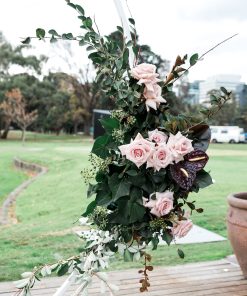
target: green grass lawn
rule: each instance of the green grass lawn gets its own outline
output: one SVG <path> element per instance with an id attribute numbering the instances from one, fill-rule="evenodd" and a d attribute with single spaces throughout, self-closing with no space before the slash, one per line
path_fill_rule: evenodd
<path id="1" fill-rule="evenodd" d="M 62 136 L 58 137 L 51 136 L 49 140 L 41 134 L 39 140 L 31 140 L 31 133 L 27 142 L 23 147 L 20 141 L 0 141 L 0 202 L 8 193 L 25 179 L 25 175 L 15 170 L 12 165 L 12 159 L 16 156 L 24 160 L 39 163 L 49 168 L 48 173 L 31 184 L 18 198 L 16 212 L 19 223 L 11 226 L 0 226 L 0 280 L 11 280 L 19 278 L 20 273 L 31 269 L 36 265 L 46 262 L 53 262 L 58 255 L 65 257 L 77 254 L 80 248 L 80 241 L 70 230 L 77 225 L 74 224 L 89 202 L 85 196 L 86 188 L 80 176 L 81 169 L 88 165 L 87 161 L 92 141 L 87 138 Z M 211 158 L 207 168 L 217 183 L 197 194 L 190 195 L 191 200 L 197 199 L 197 206 L 205 209 L 204 214 L 194 214 L 192 218 L 196 224 L 214 231 L 219 234 L 226 236 L 225 218 L 227 209 L 226 197 L 230 192 L 246 191 L 246 177 L 247 145 L 241 144 L 237 145 L 213 144 L 210 149 Z M 175 246 L 167 247 L 161 247 L 158 251 L 152 252 L 154 265 L 179 264 L 186 262 L 192 262 L 219 259 L 224 257 L 231 253 L 230 243 L 226 242 L 184 245 L 182 248 L 187 255 L 183 261 L 177 257 Z M 140 263 L 125 263 L 119 258 L 111 266 L 115 269 L 135 267 Z"/>

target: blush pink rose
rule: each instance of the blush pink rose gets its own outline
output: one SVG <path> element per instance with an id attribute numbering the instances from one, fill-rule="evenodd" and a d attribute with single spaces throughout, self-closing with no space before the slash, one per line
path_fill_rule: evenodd
<path id="1" fill-rule="evenodd" d="M 161 80 L 157 79 L 157 77 L 160 75 L 156 73 L 156 66 L 152 64 L 144 63 L 142 63 L 131 69 L 130 74 L 131 72 L 131 76 L 138 80 L 138 84 L 145 84 L 149 90 L 150 86 L 152 89 L 152 84 L 156 83 Z"/>
<path id="2" fill-rule="evenodd" d="M 145 140 L 138 132 L 138 134 L 134 140 L 132 140 L 130 144 L 124 145 L 119 146 L 119 150 L 121 151 L 121 154 L 134 163 L 139 168 L 142 164 L 146 163 L 147 160 L 151 154 L 155 144 L 147 140 Z"/>
<path id="3" fill-rule="evenodd" d="M 156 130 L 150 131 L 148 132 L 149 140 L 152 141 L 156 142 L 157 143 L 163 143 L 167 141 L 168 137 L 165 133 L 158 130 L 159 129 L 154 129 Z"/>
<path id="4" fill-rule="evenodd" d="M 151 213 L 156 216 L 159 217 L 169 214 L 170 212 L 173 208 L 173 192 L 167 191 L 166 191 L 162 193 L 156 192 L 156 198 L 155 200 L 151 199 L 148 202 L 148 199 L 144 198 L 143 197 L 143 202 L 144 206 L 151 209 L 150 213 Z"/>
<path id="5" fill-rule="evenodd" d="M 190 230 L 191 230 L 193 226 L 193 222 L 189 219 L 185 220 L 177 221 L 176 223 L 173 227 L 172 231 L 174 236 L 180 238 L 181 238 L 187 235 Z"/>
<path id="6" fill-rule="evenodd" d="M 147 110 L 148 111 L 152 108 L 156 110 L 160 103 L 166 103 L 166 101 L 161 95 L 162 90 L 160 86 L 157 84 L 153 84 L 149 86 L 149 89 L 146 84 L 146 86 L 143 93 L 144 98 L 146 99 L 145 102 Z"/>
<path id="7" fill-rule="evenodd" d="M 165 168 L 174 161 L 173 160 L 172 154 L 170 150 L 165 143 L 161 143 L 156 147 L 155 148 L 150 156 L 147 161 L 147 168 L 152 167 L 153 167 L 155 171 L 159 171 L 161 168 Z"/>
<path id="8" fill-rule="evenodd" d="M 193 151 L 194 149 L 192 145 L 192 140 L 189 139 L 181 134 L 181 132 L 178 132 L 176 135 L 170 134 L 167 144 L 172 154 L 173 158 L 173 159 L 176 163 L 182 160 L 183 160 L 183 156 Z"/>

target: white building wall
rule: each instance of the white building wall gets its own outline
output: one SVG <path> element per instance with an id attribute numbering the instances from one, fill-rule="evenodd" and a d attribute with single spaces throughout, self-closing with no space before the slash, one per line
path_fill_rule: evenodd
<path id="1" fill-rule="evenodd" d="M 199 89 L 199 101 L 201 104 L 205 103 L 209 101 L 209 98 L 207 94 L 210 91 L 214 89 L 219 89 L 223 86 L 224 87 L 229 91 L 237 92 L 239 85 L 244 84 L 240 81 L 242 76 L 238 75 L 227 75 L 223 74 L 221 75 L 217 75 L 209 77 L 208 79 L 202 82 L 200 82 Z"/>

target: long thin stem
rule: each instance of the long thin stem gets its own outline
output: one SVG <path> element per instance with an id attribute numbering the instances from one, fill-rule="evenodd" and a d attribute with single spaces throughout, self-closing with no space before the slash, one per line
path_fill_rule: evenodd
<path id="1" fill-rule="evenodd" d="M 214 46 L 205 52 L 200 56 L 199 55 L 198 61 L 201 61 L 203 58 L 205 56 L 212 51 L 224 43 L 228 41 L 238 35 L 238 33 L 235 34 L 225 39 Z M 194 64 L 192 65 L 191 65 L 179 76 L 175 78 L 172 82 L 173 83 L 177 81 L 179 79 L 194 66 L 196 65 Z M 166 85 L 171 82 L 169 81 L 164 83 L 166 84 L 164 85 Z"/>

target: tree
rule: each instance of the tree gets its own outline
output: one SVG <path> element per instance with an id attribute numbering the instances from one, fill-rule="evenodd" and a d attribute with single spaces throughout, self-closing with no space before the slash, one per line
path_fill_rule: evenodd
<path id="1" fill-rule="evenodd" d="M 22 90 L 27 88 L 27 86 L 32 87 L 34 81 L 38 82 L 38 79 L 31 75 L 27 74 L 18 74 L 12 75 L 11 70 L 13 65 L 17 65 L 20 66 L 19 70 L 20 72 L 29 70 L 33 72 L 33 74 L 41 74 L 42 63 L 47 59 L 43 56 L 38 57 L 30 55 L 24 55 L 24 51 L 30 48 L 30 46 L 23 45 L 14 47 L 6 40 L 0 31 L 0 105 L 5 99 L 5 93 L 10 90 L 14 88 L 18 88 Z M 6 140 L 8 132 L 10 126 L 9 117 L 3 114 L 0 114 L 0 137 Z M 27 98 L 27 102 L 28 104 L 30 94 L 31 96 L 33 92 L 29 92 Z M 32 77 L 32 82 L 31 80 L 26 84 L 28 78 Z M 25 93 L 24 96 L 26 98 L 27 93 Z M 1 133 L 2 128 L 4 133 Z M 29 103 L 27 107 L 29 110 Z M 24 82 L 25 78 L 27 80 Z"/>
<path id="2" fill-rule="evenodd" d="M 26 45 L 22 45 L 15 47 L 14 47 L 8 42 L 7 41 L 3 35 L 1 31 L 0 34 L 0 75 L 3 76 L 10 75 L 11 66 L 16 65 L 18 65 L 26 69 L 32 70 L 36 73 L 41 74 L 41 68 L 42 62 L 46 61 L 47 58 L 43 55 L 38 58 L 36 56 L 30 55 L 24 56 L 23 51 L 30 48 L 31 47 Z"/>
<path id="3" fill-rule="evenodd" d="M 6 139 L 9 131 L 9 128 L 14 119 L 15 115 L 15 110 L 16 106 L 18 103 L 19 97 L 17 96 L 16 95 L 13 99 L 10 95 L 9 97 L 6 97 L 6 98 L 0 105 L 1 118 L 5 125 L 4 126 L 4 131 L 2 135 L 2 138 Z M 8 95 L 8 93 L 5 94 Z"/>
<path id="4" fill-rule="evenodd" d="M 93 110 L 99 106 L 100 93 L 98 84 L 89 80 L 89 68 L 80 71 L 81 76 L 80 80 L 73 76 L 68 76 L 68 80 L 71 84 L 72 89 L 72 93 L 70 99 L 70 110 L 72 119 L 74 123 L 74 130 L 76 133 L 79 122 L 83 124 L 84 133 L 89 136 L 90 132 L 90 127 L 92 126 L 92 122 Z"/>
<path id="5" fill-rule="evenodd" d="M 0 109 L 2 109 L 4 114 L 7 118 L 7 122 L 9 123 L 14 122 L 21 128 L 22 132 L 22 136 L 21 138 L 23 143 L 25 140 L 25 135 L 27 127 L 29 127 L 37 118 L 37 110 L 31 111 L 33 112 L 28 112 L 26 109 L 26 103 L 19 89 L 13 89 L 5 94 L 6 98 L 4 102 L 0 105 Z"/>

